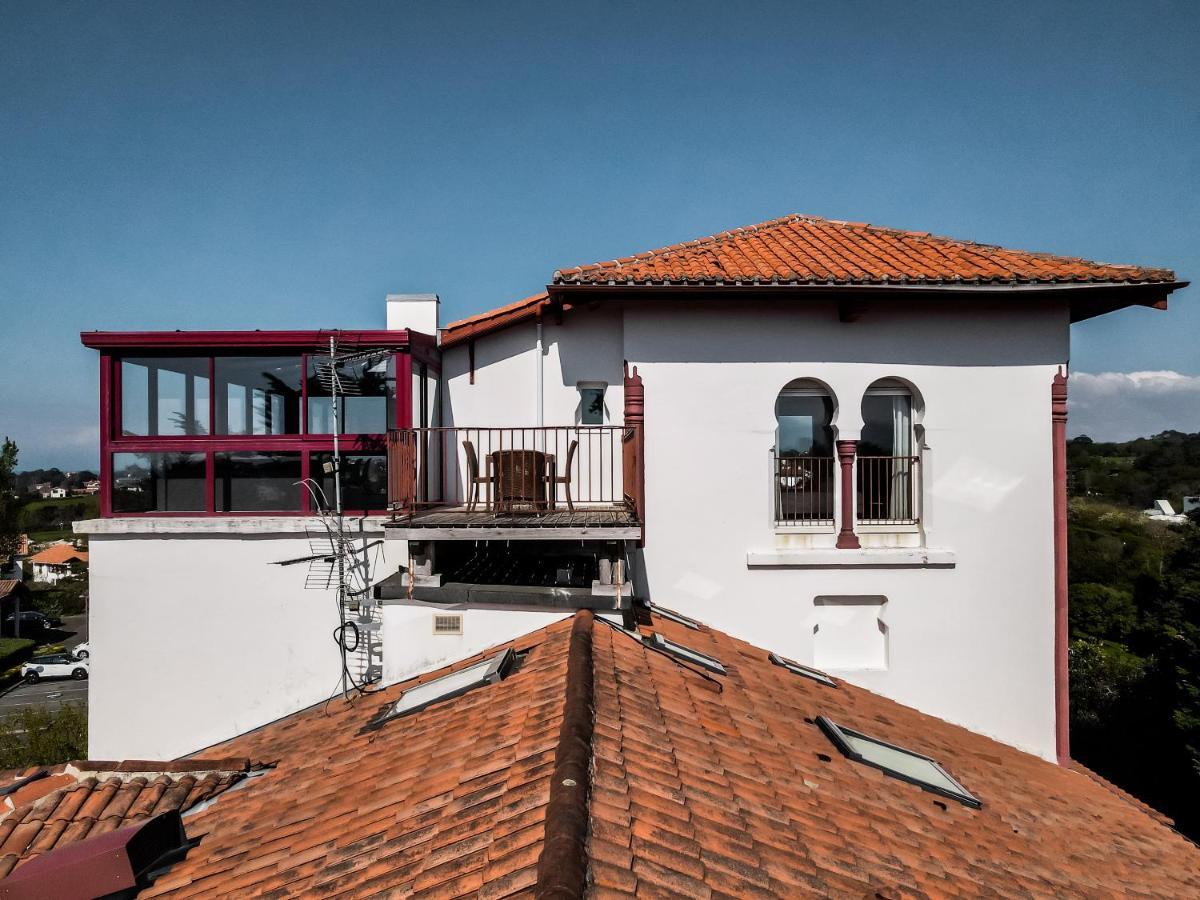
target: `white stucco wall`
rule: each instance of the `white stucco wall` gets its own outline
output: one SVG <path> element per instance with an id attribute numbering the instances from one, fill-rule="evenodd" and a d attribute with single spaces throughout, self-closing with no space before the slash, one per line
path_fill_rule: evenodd
<path id="1" fill-rule="evenodd" d="M 605 379 L 618 386 L 622 359 L 638 366 L 646 391 L 647 541 L 640 574 L 643 590 L 655 601 L 684 611 L 748 641 L 811 664 L 817 656 L 858 660 L 861 667 L 833 672 L 903 702 L 1052 759 L 1054 750 L 1052 510 L 1050 382 L 1069 354 L 1067 307 L 1002 299 L 937 303 L 902 300 L 872 304 L 857 322 L 840 323 L 833 302 L 752 302 L 741 296 L 720 301 L 642 300 L 568 312 L 562 327 L 546 323 L 544 397 L 547 424 L 570 424 L 577 402 L 576 381 Z M 861 429 L 860 401 L 867 386 L 880 377 L 902 378 L 916 386 L 923 400 L 924 544 L 956 562 L 943 568 L 872 568 L 872 554 L 854 554 L 857 566 L 750 567 L 746 557 L 820 539 L 776 535 L 771 519 L 768 453 L 774 442 L 774 401 L 784 384 L 804 376 L 829 384 L 838 402 L 837 437 L 853 440 Z M 476 384 L 468 385 L 465 347 L 446 353 L 447 403 L 458 425 L 531 423 L 535 383 L 534 326 L 529 323 L 476 342 Z M 610 393 L 615 420 L 620 421 L 619 391 Z M 874 606 L 841 598 L 886 598 Z"/>
<path id="2" fill-rule="evenodd" d="M 326 699 L 340 686 L 340 656 L 331 634 L 338 621 L 333 591 L 305 589 L 306 564 L 279 568 L 273 562 L 306 556 L 311 552 L 301 519 L 286 521 L 246 517 L 233 524 L 229 520 L 131 519 L 79 523 L 80 530 L 91 533 L 90 630 L 92 661 L 89 689 L 89 756 L 101 759 L 169 759 L 202 749 Z M 509 640 L 557 620 L 560 615 L 466 611 L 462 636 L 433 635 L 434 610 L 387 606 L 383 614 L 383 681 L 384 685 Z M 394 572 L 404 543 L 388 542 L 377 550 L 376 580 Z"/>

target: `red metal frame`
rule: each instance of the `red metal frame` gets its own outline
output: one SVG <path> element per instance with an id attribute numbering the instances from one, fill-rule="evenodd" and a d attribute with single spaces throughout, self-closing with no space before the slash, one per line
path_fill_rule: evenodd
<path id="1" fill-rule="evenodd" d="M 312 475 L 312 454 L 333 452 L 332 435 L 308 434 L 307 360 L 310 353 L 326 350 L 330 336 L 336 336 L 341 345 L 381 347 L 395 352 L 396 388 L 395 427 L 412 427 L 413 357 L 426 364 L 431 372 L 440 375 L 440 358 L 434 337 L 410 331 L 325 331 L 233 332 L 82 332 L 82 344 L 100 350 L 100 515 L 106 517 L 153 517 L 303 515 L 311 513 L 308 491 L 300 487 L 295 507 L 275 511 L 217 512 L 215 492 L 215 453 L 243 450 L 300 452 L 301 478 Z M 125 436 L 121 434 L 121 361 L 124 356 L 168 356 L 179 350 L 209 358 L 209 434 L 202 436 L 174 435 Z M 219 356 L 249 355 L 298 355 L 301 364 L 300 433 L 284 435 L 213 435 L 216 418 L 215 360 Z M 187 452 L 205 453 L 205 511 L 114 513 L 112 503 L 113 453 Z M 386 456 L 386 432 L 339 437 L 341 451 Z M 351 514 L 385 513 L 383 508 L 370 510 L 346 509 Z"/>

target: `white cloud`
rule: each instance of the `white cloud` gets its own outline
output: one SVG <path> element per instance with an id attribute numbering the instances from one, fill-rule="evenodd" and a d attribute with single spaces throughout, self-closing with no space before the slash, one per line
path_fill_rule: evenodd
<path id="1" fill-rule="evenodd" d="M 1069 382 L 1069 406 L 1068 431 L 1071 436 L 1085 434 L 1098 441 L 1122 441 L 1170 430 L 1200 432 L 1200 377 L 1172 371 L 1143 371 L 1130 373 L 1108 372 L 1096 374 L 1079 372 L 1072 373 Z"/>

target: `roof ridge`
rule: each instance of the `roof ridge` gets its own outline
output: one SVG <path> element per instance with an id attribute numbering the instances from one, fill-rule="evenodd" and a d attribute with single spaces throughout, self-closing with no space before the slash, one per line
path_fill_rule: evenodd
<path id="1" fill-rule="evenodd" d="M 575 614 L 569 641 L 563 714 L 555 752 L 554 765 L 545 815 L 542 849 L 537 862 L 536 896 L 552 898 L 583 898 L 587 887 L 590 778 L 593 752 L 594 714 L 594 680 L 592 646 L 593 615 L 590 610 L 578 610 Z"/>

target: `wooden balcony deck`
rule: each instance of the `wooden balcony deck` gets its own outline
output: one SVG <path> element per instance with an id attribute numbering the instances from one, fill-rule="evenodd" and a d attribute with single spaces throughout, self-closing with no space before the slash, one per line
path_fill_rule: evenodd
<path id="1" fill-rule="evenodd" d="M 626 505 L 614 505 L 604 507 L 578 507 L 572 511 L 560 505 L 557 509 L 538 512 L 514 512 L 480 509 L 469 511 L 464 507 L 436 507 L 398 512 L 393 520 L 385 523 L 386 537 L 405 540 L 470 540 L 493 539 L 526 540 L 585 539 L 606 540 L 637 540 L 641 538 L 642 528 L 635 515 Z"/>

